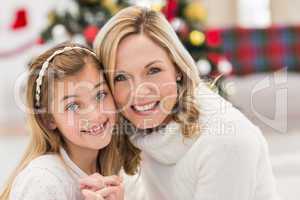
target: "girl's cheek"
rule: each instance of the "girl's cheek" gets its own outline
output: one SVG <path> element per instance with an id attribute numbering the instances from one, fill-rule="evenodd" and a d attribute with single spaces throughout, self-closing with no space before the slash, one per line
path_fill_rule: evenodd
<path id="1" fill-rule="evenodd" d="M 65 117 L 64 116 L 64 121 L 63 123 L 69 127 L 73 127 L 77 125 L 77 118 L 75 114 L 70 112 L 68 112 L 64 113 Z"/>
<path id="2" fill-rule="evenodd" d="M 104 105 L 104 108 L 106 108 L 105 111 L 108 115 L 114 116 L 116 113 L 116 106 L 114 101 L 112 97 L 109 99 L 108 100 Z"/>
<path id="3" fill-rule="evenodd" d="M 70 135 L 78 132 L 79 134 L 80 126 L 80 121 L 76 115 L 74 114 L 67 113 L 64 118 L 63 123 L 62 121 L 62 126 L 64 126 L 65 132 L 66 134 Z"/>

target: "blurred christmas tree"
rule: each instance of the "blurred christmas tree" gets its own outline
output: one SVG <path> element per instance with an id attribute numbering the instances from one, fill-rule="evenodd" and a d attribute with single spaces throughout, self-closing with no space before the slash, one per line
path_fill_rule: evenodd
<path id="1" fill-rule="evenodd" d="M 97 33 L 100 29 L 107 21 L 112 15 L 122 8 L 129 5 L 125 1 L 121 0 L 113 1 L 115 0 L 71 0 L 67 1 L 65 0 L 60 2 L 56 9 L 51 11 L 48 15 L 48 25 L 46 29 L 41 33 L 40 44 L 51 40 L 57 43 L 68 40 L 72 40 L 79 43 L 84 44 L 91 46 L 94 39 Z"/>
<path id="2" fill-rule="evenodd" d="M 213 79 L 221 74 L 230 74 L 232 69 L 231 63 L 224 56 L 221 48 L 222 42 L 220 30 L 205 30 L 205 23 L 207 14 L 206 10 L 199 1 L 191 0 L 72 0 L 66 1 L 64 0 L 62 4 L 48 14 L 48 19 L 49 23 L 46 29 L 42 33 L 38 43 L 42 43 L 53 40 L 56 43 L 68 40 L 72 40 L 78 43 L 84 44 L 91 46 L 97 33 L 106 22 L 119 10 L 127 6 L 134 5 L 146 6 L 163 13 L 166 17 L 174 29 L 184 45 L 196 61 L 200 76 L 204 79 Z M 216 88 L 222 96 L 226 97 L 222 83 L 223 78 L 216 80 Z"/>
<path id="3" fill-rule="evenodd" d="M 159 10 L 164 13 L 164 14 L 178 35 L 181 41 L 192 56 L 196 62 L 201 79 L 207 80 L 214 84 L 211 86 L 222 96 L 226 98 L 227 96 L 226 89 L 224 85 L 224 76 L 230 74 L 232 70 L 232 65 L 225 57 L 222 50 L 222 39 L 220 30 L 215 29 L 213 30 L 206 30 L 205 25 L 207 14 L 206 10 L 202 4 L 198 1 L 192 0 L 167 0 L 162 8 L 154 4 L 153 9 Z"/>

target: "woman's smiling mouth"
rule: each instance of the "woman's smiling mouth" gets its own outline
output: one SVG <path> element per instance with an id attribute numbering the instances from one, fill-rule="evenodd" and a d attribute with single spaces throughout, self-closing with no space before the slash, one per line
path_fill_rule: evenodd
<path id="1" fill-rule="evenodd" d="M 160 102 L 161 101 L 156 101 L 154 102 L 153 102 L 141 105 L 132 105 L 131 108 L 134 112 L 141 115 L 145 115 L 152 114 L 157 111 L 158 106 Z"/>

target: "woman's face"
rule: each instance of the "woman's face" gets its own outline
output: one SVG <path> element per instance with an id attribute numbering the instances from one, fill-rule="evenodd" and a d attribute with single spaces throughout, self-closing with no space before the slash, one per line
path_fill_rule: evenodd
<path id="1" fill-rule="evenodd" d="M 165 50 L 146 36 L 141 34 L 135 34 L 128 36 L 122 40 L 118 48 L 116 66 L 114 76 L 114 97 L 119 109 L 126 118 L 138 128 L 142 129 L 153 128 L 160 125 L 167 119 L 176 103 L 177 95 L 177 87 L 176 80 L 177 70 Z"/>
<path id="2" fill-rule="evenodd" d="M 115 107 L 113 99 L 109 89 L 101 72 L 99 72 L 94 64 L 87 64 L 81 71 L 73 75 L 65 77 L 61 80 L 55 81 L 54 86 L 54 98 L 52 101 L 51 114 L 52 114 L 55 127 L 59 129 L 66 141 L 67 145 L 77 145 L 75 146 L 94 150 L 98 150 L 108 145 L 111 140 L 112 132 L 115 121 Z"/>

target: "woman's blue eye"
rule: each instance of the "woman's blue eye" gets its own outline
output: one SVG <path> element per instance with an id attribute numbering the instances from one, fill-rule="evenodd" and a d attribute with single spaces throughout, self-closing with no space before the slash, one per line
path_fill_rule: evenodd
<path id="1" fill-rule="evenodd" d="M 161 70 L 162 69 L 155 67 L 153 67 L 149 69 L 149 74 L 155 74 L 160 72 Z"/>
<path id="2" fill-rule="evenodd" d="M 67 105 L 66 110 L 69 111 L 74 111 L 74 112 L 78 110 L 79 109 L 79 105 L 75 103 L 70 103 L 72 104 Z"/>
<path id="3" fill-rule="evenodd" d="M 96 100 L 98 101 L 102 100 L 107 96 L 107 92 L 103 91 L 99 91 L 96 96 Z"/>
<path id="4" fill-rule="evenodd" d="M 115 75 L 114 81 L 118 82 L 121 81 L 125 81 L 127 79 L 125 75 L 121 74 L 120 74 L 116 76 Z"/>

